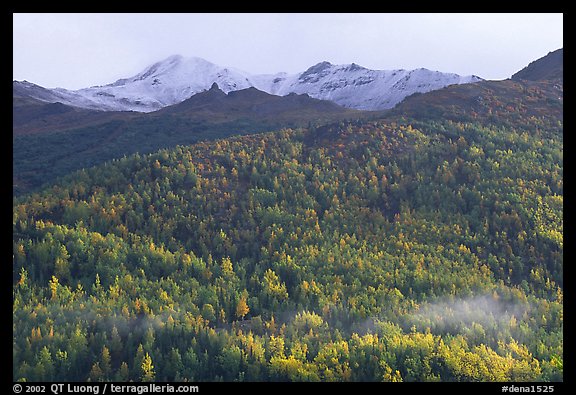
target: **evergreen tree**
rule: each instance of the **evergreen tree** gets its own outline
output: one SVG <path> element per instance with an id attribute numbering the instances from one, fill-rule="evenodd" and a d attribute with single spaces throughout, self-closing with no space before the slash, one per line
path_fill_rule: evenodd
<path id="1" fill-rule="evenodd" d="M 149 382 L 154 381 L 155 377 L 154 367 L 152 363 L 152 359 L 148 353 L 146 353 L 141 365 L 141 381 L 145 382 Z"/>

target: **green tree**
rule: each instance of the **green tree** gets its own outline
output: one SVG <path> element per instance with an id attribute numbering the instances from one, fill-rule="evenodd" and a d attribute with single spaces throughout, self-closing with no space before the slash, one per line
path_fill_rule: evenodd
<path id="1" fill-rule="evenodd" d="M 40 351 L 37 358 L 37 362 L 35 368 L 35 372 L 36 380 L 41 381 L 52 381 L 54 373 L 54 365 L 51 354 L 48 348 L 45 345 Z"/>
<path id="2" fill-rule="evenodd" d="M 104 378 L 106 379 L 110 379 L 112 371 L 111 358 L 109 350 L 106 346 L 103 346 L 101 355 L 100 366 Z"/>
<path id="3" fill-rule="evenodd" d="M 66 283 L 70 282 L 71 279 L 70 266 L 69 260 L 70 256 L 65 246 L 61 245 L 59 248 L 55 261 L 54 273 L 55 277 L 56 277 Z"/>
<path id="4" fill-rule="evenodd" d="M 243 296 L 241 296 L 236 306 L 236 317 L 242 319 L 243 319 L 245 315 L 249 313 L 250 310 L 247 304 L 247 298 L 244 294 Z"/>
<path id="5" fill-rule="evenodd" d="M 152 363 L 152 359 L 148 353 L 146 353 L 141 365 L 141 381 L 146 382 L 150 382 L 154 381 L 155 377 L 155 373 L 153 364 Z"/>
<path id="6" fill-rule="evenodd" d="M 100 364 L 99 362 L 95 362 L 92 367 L 88 378 L 88 381 L 96 382 L 100 382 L 104 380 L 104 375 L 101 368 L 100 369 Z"/>
<path id="7" fill-rule="evenodd" d="M 128 365 L 126 362 L 122 362 L 118 371 L 116 375 L 116 381 L 123 382 L 128 382 L 130 377 Z"/>

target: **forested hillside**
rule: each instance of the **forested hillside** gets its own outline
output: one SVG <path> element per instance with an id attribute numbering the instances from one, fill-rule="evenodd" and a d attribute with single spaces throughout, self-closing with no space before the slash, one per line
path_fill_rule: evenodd
<path id="1" fill-rule="evenodd" d="M 281 129 L 283 127 L 297 127 L 322 124 L 341 120 L 374 117 L 373 113 L 342 108 L 331 102 L 313 99 L 305 95 L 274 96 L 253 88 L 232 92 L 228 96 L 215 85 L 210 90 L 199 93 L 180 103 L 152 113 L 94 111 L 72 107 L 59 103 L 46 103 L 17 95 L 18 91 L 14 88 L 13 111 L 13 194 L 17 195 L 39 190 L 43 186 L 51 186 L 57 177 L 110 160 L 137 153 L 143 154 L 154 152 L 159 149 L 191 144 L 202 141 L 219 139 L 234 135 L 240 135 Z"/>
<path id="2" fill-rule="evenodd" d="M 439 91 L 424 104 L 419 95 L 406 102 L 405 112 L 376 121 L 342 122 L 315 128 L 288 129 L 178 147 L 144 155 L 137 154 L 73 173 L 44 191 L 13 200 L 13 380 L 130 381 L 562 381 L 563 375 L 563 130 L 561 93 L 552 85 L 509 83 L 481 85 L 481 94 L 470 95 L 470 101 L 453 100 L 466 86 Z"/>

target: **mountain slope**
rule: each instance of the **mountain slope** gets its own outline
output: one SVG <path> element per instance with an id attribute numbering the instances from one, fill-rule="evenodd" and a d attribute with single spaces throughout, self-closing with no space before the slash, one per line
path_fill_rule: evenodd
<path id="1" fill-rule="evenodd" d="M 58 132 L 90 126 L 105 123 L 114 120 L 129 120 L 138 116 L 138 113 L 121 112 L 115 112 L 111 111 L 105 112 L 85 109 L 63 104 L 59 101 L 55 102 L 47 102 L 34 99 L 30 97 L 23 97 L 19 95 L 13 95 L 13 136 L 28 134 Z"/>
<path id="2" fill-rule="evenodd" d="M 537 127 L 542 122 L 552 125 L 563 119 L 563 53 L 561 49 L 531 63 L 525 68 L 514 74 L 511 79 L 500 81 L 483 81 L 473 84 L 453 85 L 425 94 L 415 94 L 407 98 L 390 112 L 398 116 L 427 117 L 439 117 L 459 121 L 468 120 L 474 122 L 480 121 L 511 125 L 521 123 Z"/>
<path id="3" fill-rule="evenodd" d="M 44 89 L 29 83 L 15 83 L 19 92 L 35 99 L 52 102 L 56 101 L 79 107 L 107 111 L 130 111 L 149 112 L 181 102 L 195 94 L 207 90 L 215 82 L 225 93 L 253 87 L 271 94 L 286 95 L 290 93 L 307 94 L 314 98 L 334 101 L 343 107 L 366 110 L 378 110 L 391 108 L 405 97 L 415 92 L 425 92 L 448 85 L 479 81 L 480 78 L 473 76 L 462 77 L 455 74 L 437 72 L 424 69 L 383 71 L 370 70 L 354 64 L 338 66 L 323 62 L 311 67 L 304 72 L 295 74 L 254 75 L 234 69 L 219 66 L 197 57 L 185 58 L 177 54 L 154 64 L 135 76 L 119 80 L 111 84 L 72 91 L 59 88 L 55 89 Z"/>
<path id="4" fill-rule="evenodd" d="M 483 120 L 503 124 L 525 123 L 537 119 L 553 122 L 562 119 L 563 109 L 563 86 L 547 81 L 538 82 L 505 80 L 503 81 L 485 81 L 474 84 L 460 85 L 455 85 L 424 94 L 411 95 L 390 112 L 398 116 L 425 117 L 441 117 L 457 121 L 469 120 L 474 121 Z"/>
<path id="5" fill-rule="evenodd" d="M 526 67 L 512 75 L 511 79 L 516 81 L 523 80 L 533 81 L 544 80 L 563 80 L 563 48 L 550 52 L 545 56 L 532 62 Z"/>
<path id="6" fill-rule="evenodd" d="M 23 98 L 30 98 L 45 102 L 54 103 L 59 102 L 63 104 L 86 109 L 112 111 L 124 111 L 130 109 L 125 106 L 114 105 L 114 98 L 104 92 L 97 93 L 100 103 L 96 102 L 82 90 L 77 91 L 73 91 L 60 88 L 51 89 L 47 89 L 32 83 L 25 81 L 13 81 L 13 94 L 18 97 Z M 127 99 L 120 99 L 120 103 L 125 102 Z"/>

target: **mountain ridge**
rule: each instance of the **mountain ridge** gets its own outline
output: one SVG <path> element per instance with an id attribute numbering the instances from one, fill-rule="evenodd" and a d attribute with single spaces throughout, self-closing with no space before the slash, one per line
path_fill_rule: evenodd
<path id="1" fill-rule="evenodd" d="M 531 81 L 546 80 L 563 80 L 563 48 L 550 52 L 545 56 L 535 60 L 519 71 L 512 75 L 511 79 L 516 81 L 525 80 Z"/>
<path id="2" fill-rule="evenodd" d="M 290 93 L 307 94 L 316 99 L 331 100 L 343 107 L 364 110 L 379 110 L 391 108 L 407 96 L 416 92 L 422 93 L 449 85 L 480 81 L 481 78 L 474 76 L 463 76 L 424 69 L 406 70 L 371 70 L 355 64 L 334 65 L 326 60 L 310 67 L 303 72 L 291 74 L 283 72 L 272 74 L 252 74 L 233 68 L 220 66 L 198 57 L 186 58 L 180 55 L 172 55 L 147 67 L 141 72 L 132 77 L 119 79 L 113 83 L 76 90 L 69 90 L 61 88 L 49 89 L 27 82 L 14 81 L 14 90 L 23 95 L 47 102 L 59 102 L 77 107 L 106 111 L 127 111 L 150 112 L 181 102 L 195 94 L 207 89 L 215 82 L 225 93 L 250 87 L 254 87 L 267 93 L 284 96 Z"/>
<path id="3" fill-rule="evenodd" d="M 332 113 L 339 113 L 355 110 L 346 109 L 330 101 L 313 98 L 306 94 L 299 94 L 293 93 L 283 96 L 274 95 L 253 87 L 231 91 L 225 93 L 215 81 L 209 90 L 198 93 L 179 103 L 163 108 L 155 113 L 160 114 L 187 113 L 192 112 L 195 116 L 200 111 L 207 109 L 214 113 L 230 113 L 253 114 L 257 116 L 273 115 L 277 117 L 287 112 L 296 111 L 317 111 L 321 114 Z"/>

